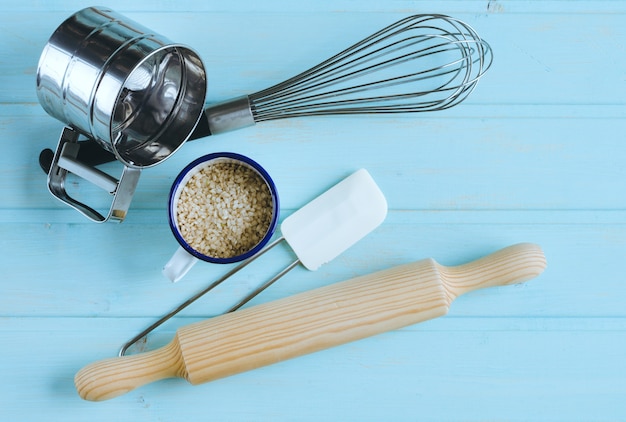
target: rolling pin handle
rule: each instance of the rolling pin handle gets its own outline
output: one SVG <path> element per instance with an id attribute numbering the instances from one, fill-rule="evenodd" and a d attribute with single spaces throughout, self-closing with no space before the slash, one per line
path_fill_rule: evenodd
<path id="1" fill-rule="evenodd" d="M 173 339 L 168 345 L 153 351 L 135 355 L 107 359 L 85 366 L 75 375 L 75 383 L 79 394 L 84 400 L 99 401 L 110 399 L 124 394 L 146 384 L 163 379 L 176 377 L 183 378 L 187 376 L 183 358 L 177 338 Z"/>

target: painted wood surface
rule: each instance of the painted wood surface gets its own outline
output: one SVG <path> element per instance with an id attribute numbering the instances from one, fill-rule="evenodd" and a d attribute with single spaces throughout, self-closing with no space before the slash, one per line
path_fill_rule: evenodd
<path id="1" fill-rule="evenodd" d="M 121 224 L 93 224 L 50 197 L 36 159 L 41 148 L 54 148 L 63 125 L 46 114 L 36 100 L 35 79 L 38 57 L 50 34 L 67 16 L 91 3 L 80 1 L 28 1 L 0 3 L 0 133 L 5 149 L 0 156 L 0 216 L 2 287 L 0 298 L 0 421 L 221 420 L 520 420 L 626 420 L 626 315 L 623 264 L 626 260 L 626 148 L 622 139 L 626 130 L 626 1 L 323 1 L 319 2 L 111 1 L 106 5 L 177 41 L 190 45 L 200 53 L 209 71 L 208 104 L 255 91 L 294 75 L 394 20 L 414 13 L 433 12 L 453 15 L 472 25 L 494 48 L 495 63 L 466 102 L 446 112 L 409 116 L 323 117 L 274 122 L 190 143 L 165 162 L 143 172 L 127 221 Z M 172 379 L 149 385 L 114 400 L 96 404 L 82 401 L 74 391 L 73 375 L 86 364 L 115 355 L 122 343 L 230 268 L 198 263 L 180 283 L 170 284 L 159 272 L 177 245 L 167 226 L 165 204 L 171 182 L 181 168 L 200 154 L 229 150 L 253 157 L 272 174 L 280 194 L 283 218 L 357 169 L 366 167 L 386 195 L 390 209 L 386 222 L 347 252 L 314 273 L 299 267 L 252 302 L 261 303 L 430 256 L 445 265 L 458 265 L 519 241 L 541 244 L 549 265 L 545 273 L 529 283 L 472 292 L 457 299 L 446 317 L 198 386 Z M 177 328 L 222 312 L 293 259 L 288 249 L 280 247 L 160 328 L 146 347 L 155 348 L 168 342 Z M 106 200 L 92 196 L 100 206 Z"/>

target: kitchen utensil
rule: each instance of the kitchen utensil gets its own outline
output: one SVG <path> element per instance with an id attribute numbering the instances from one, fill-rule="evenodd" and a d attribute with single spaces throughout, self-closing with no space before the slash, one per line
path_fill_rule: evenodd
<path id="1" fill-rule="evenodd" d="M 170 192 L 168 204 L 168 217 L 170 228 L 180 246 L 176 252 L 165 266 L 163 271 L 171 281 L 179 281 L 191 268 L 199 260 L 214 263 L 221 263 L 225 264 L 242 261 L 258 253 L 268 242 L 272 236 L 277 225 L 279 214 L 279 197 L 274 183 L 270 176 L 260 164 L 248 157 L 238 154 L 225 152 L 208 154 L 195 160 L 183 169 L 176 178 Z M 251 170 L 258 175 L 267 187 L 267 191 L 271 199 L 270 207 L 267 211 L 270 218 L 263 236 L 249 248 L 240 253 L 223 257 L 209 256 L 191 245 L 181 232 L 178 220 L 178 213 L 179 199 L 184 189 L 189 189 L 187 184 L 194 176 L 207 167 L 226 163 L 244 167 Z M 203 202 L 221 203 L 226 201 L 219 199 L 227 194 L 221 190 L 214 194 L 215 198 L 203 198 Z M 222 210 L 233 214 L 237 211 L 234 204 L 237 199 L 232 197 L 233 208 Z M 223 220 L 224 226 L 229 228 L 228 223 L 236 220 L 234 215 L 228 220 Z M 212 190 L 221 189 L 212 179 Z M 210 220 L 219 220 L 219 218 L 212 215 L 203 218 Z M 250 193 L 246 186 L 242 186 L 241 190 L 246 194 Z M 245 204 L 246 198 L 241 198 L 241 206 Z M 244 231 L 242 227 L 238 228 L 232 232 Z M 228 184 L 234 184 L 234 181 L 223 181 Z M 225 237 L 225 233 L 219 233 L 219 237 Z M 252 218 L 252 211 L 248 212 Z"/>
<path id="2" fill-rule="evenodd" d="M 80 397 L 89 400 L 106 400 L 128 392 L 142 385 L 165 378 L 178 377 L 185 378 L 192 384 L 198 384 L 388 331 L 444 315 L 448 312 L 451 302 L 461 294 L 477 289 L 523 282 L 539 275 L 545 269 L 545 258 L 540 248 L 532 244 L 517 244 L 473 262 L 455 267 L 445 267 L 430 259 L 407 264 L 221 316 L 180 328 L 171 342 L 160 349 L 142 354 L 107 359 L 84 367 L 75 375 L 75 385 Z"/>
<path id="3" fill-rule="evenodd" d="M 442 110 L 458 104 L 468 96 L 491 63 L 491 47 L 468 25 L 456 19 L 442 15 L 416 15 L 400 20 L 314 67 L 296 76 L 265 90 L 209 107 L 205 111 L 209 135 L 251 125 L 257 122 L 294 117 L 340 114 L 419 112 Z"/>
<path id="4" fill-rule="evenodd" d="M 250 293 L 226 312 L 230 313 L 238 309 L 301 263 L 309 270 L 314 271 L 324 264 L 331 261 L 381 224 L 387 213 L 387 204 L 384 196 L 366 169 L 361 169 L 352 174 L 286 218 L 281 225 L 282 236 L 200 292 L 193 296 L 129 341 L 121 349 L 118 355 L 123 356 L 128 348 L 186 307 L 281 242 L 286 241 L 298 258 L 272 278 Z M 177 275 L 166 268 L 165 273 L 171 277 Z"/>
<path id="5" fill-rule="evenodd" d="M 309 70 L 278 84 L 250 95 L 236 98 L 207 107 L 190 140 L 252 125 L 258 122 L 295 117 L 326 115 L 398 113 L 444 110 L 460 103 L 473 91 L 481 77 L 491 65 L 493 57 L 491 48 L 469 25 L 457 19 L 439 14 L 421 14 L 407 17 L 377 32 Z M 88 143 L 80 149 L 81 161 L 99 164 L 112 160 L 112 156 Z M 40 160 L 44 169 L 50 153 L 44 151 Z"/>
<path id="6" fill-rule="evenodd" d="M 190 135 L 202 115 L 206 91 L 206 74 L 200 58 L 194 51 L 182 45 L 173 43 L 164 37 L 108 9 L 91 7 L 77 12 L 60 25 L 44 47 L 37 70 L 37 94 L 41 105 L 50 115 L 68 125 L 63 131 L 48 171 L 48 187 L 53 195 L 94 221 L 102 222 L 112 218 L 120 222 L 125 217 L 139 177 L 139 170 L 161 162 L 177 150 Z M 106 190 L 114 196 L 110 210 L 106 216 L 87 205 L 74 199 L 66 192 L 65 183 L 68 171 Z M 80 150 L 84 142 L 78 142 L 79 134 L 87 135 L 102 151 L 107 151 L 124 165 L 123 176 L 118 180 L 80 159 Z"/>

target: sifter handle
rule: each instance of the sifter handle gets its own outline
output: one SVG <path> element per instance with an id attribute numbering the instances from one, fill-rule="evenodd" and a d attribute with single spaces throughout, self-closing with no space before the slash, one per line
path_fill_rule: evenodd
<path id="1" fill-rule="evenodd" d="M 399 266 L 220 316 L 180 328 L 171 344 L 156 351 L 138 355 L 120 357 L 94 363 L 85 367 L 76 375 L 75 382 L 79 395 L 87 400 L 104 400 L 125 393 L 138 386 L 169 376 L 185 377 L 192 384 L 202 383 L 410 325 L 447 314 L 451 301 L 457 296 L 471 290 L 526 281 L 540 274 L 545 269 L 545 258 L 539 246 L 527 243 L 515 245 L 473 262 L 455 267 L 445 267 L 430 259 Z"/>

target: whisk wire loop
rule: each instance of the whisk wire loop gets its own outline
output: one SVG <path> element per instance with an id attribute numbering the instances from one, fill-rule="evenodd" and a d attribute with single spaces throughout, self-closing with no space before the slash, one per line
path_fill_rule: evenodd
<path id="1" fill-rule="evenodd" d="M 381 30 L 306 71 L 283 82 L 249 96 L 254 120 L 261 121 L 315 115 L 417 112 L 447 109 L 464 100 L 472 91 L 481 77 L 491 65 L 493 57 L 490 46 L 468 25 L 459 20 L 443 15 L 414 15 L 401 20 Z"/>

